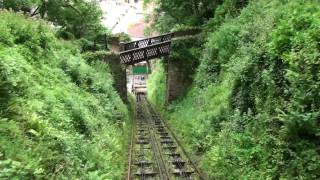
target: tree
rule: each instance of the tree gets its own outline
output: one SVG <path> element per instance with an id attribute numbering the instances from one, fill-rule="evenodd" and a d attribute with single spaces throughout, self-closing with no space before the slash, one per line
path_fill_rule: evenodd
<path id="1" fill-rule="evenodd" d="M 107 30 L 101 23 L 102 11 L 96 0 L 3 0 L 3 8 L 10 9 L 17 11 L 22 11 L 32 16 L 38 16 L 42 18 L 51 22 L 58 27 L 60 27 L 58 33 L 59 36 L 65 39 L 82 39 L 81 44 L 85 47 L 92 49 L 90 46 L 97 47 L 95 42 L 105 34 Z"/>
<path id="2" fill-rule="evenodd" d="M 30 13 L 32 8 L 38 1 L 39 0 L 3 0 L 1 4 L 0 5 L 1 8 L 10 9 L 14 10 L 15 11 L 22 11 L 26 13 Z"/>
<path id="3" fill-rule="evenodd" d="M 102 12 L 96 1 L 74 0 L 41 0 L 41 3 L 39 3 L 38 10 L 35 14 L 40 14 L 42 18 L 44 18 L 52 22 L 57 25 L 61 26 L 61 28 L 67 32 L 71 33 L 77 38 L 91 36 L 98 33 L 104 29 L 102 25 L 100 20 L 102 16 Z"/>
<path id="4" fill-rule="evenodd" d="M 228 2 L 224 4 L 236 5 L 234 6 L 239 9 L 247 4 L 248 0 L 187 0 L 189 1 L 181 0 L 144 0 L 145 5 L 151 2 L 155 4 L 155 9 L 153 14 L 151 18 L 149 18 L 152 23 L 152 27 L 157 31 L 163 32 L 167 32 L 171 30 L 176 27 L 195 26 L 200 26 L 204 24 L 209 20 L 214 17 L 216 9 L 220 5 L 224 2 Z"/>
<path id="5" fill-rule="evenodd" d="M 151 1 L 155 3 L 156 7 L 153 15 L 154 27 L 159 31 L 168 31 L 175 26 L 179 25 L 188 26 L 198 26 L 203 24 L 207 20 L 212 17 L 213 17 L 214 11 L 217 6 L 222 3 L 222 0 L 192 0 L 188 1 L 182 0 L 145 0 L 145 3 L 149 3 Z"/>
<path id="6" fill-rule="evenodd" d="M 10 9 L 17 11 L 23 11 L 30 14 L 30 16 L 39 16 L 42 18 L 52 22 L 56 25 L 61 27 L 61 30 L 73 34 L 77 38 L 88 38 L 97 34 L 105 30 L 101 24 L 102 12 L 96 0 L 92 0 L 88 1 L 89 0 L 3 0 L 3 8 Z"/>

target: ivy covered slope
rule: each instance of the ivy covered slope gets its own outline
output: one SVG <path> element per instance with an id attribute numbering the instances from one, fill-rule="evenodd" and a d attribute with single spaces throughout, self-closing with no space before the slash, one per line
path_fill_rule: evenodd
<path id="1" fill-rule="evenodd" d="M 8 12 L 0 12 L 0 21 L 0 179 L 46 179 L 50 178 L 59 179 L 119 179 L 124 170 L 125 138 L 123 133 L 128 115 L 126 108 L 112 87 L 112 78 L 106 65 L 98 60 L 87 63 L 74 44 L 60 40 L 55 37 L 55 32 L 46 22 L 34 19 L 29 19 L 21 15 Z"/>
<path id="2" fill-rule="evenodd" d="M 236 8 L 237 0 L 227 0 L 216 8 L 215 16 L 206 23 L 207 33 L 206 43 L 204 47 L 192 88 L 186 96 L 169 106 L 168 116 L 169 122 L 183 139 L 189 150 L 195 153 L 201 157 L 201 168 L 210 178 L 225 179 L 316 179 L 320 178 L 320 146 L 319 142 L 320 134 L 320 27 L 320 1 L 282 0 L 251 0 L 243 9 Z M 161 76 L 153 75 L 154 79 L 161 79 Z"/>

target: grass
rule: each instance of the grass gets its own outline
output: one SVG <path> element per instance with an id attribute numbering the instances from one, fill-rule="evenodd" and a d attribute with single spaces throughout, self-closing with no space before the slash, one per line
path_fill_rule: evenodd
<path id="1" fill-rule="evenodd" d="M 319 38 L 314 35 L 319 33 L 319 2 L 310 0 L 302 1 L 249 1 L 248 5 L 242 9 L 238 9 L 236 14 L 224 15 L 228 10 L 234 1 L 226 1 L 218 9 L 217 16 L 211 19 L 206 26 L 208 32 L 205 45 L 199 58 L 200 64 L 189 92 L 183 97 L 167 107 L 163 108 L 170 125 L 174 128 L 189 152 L 201 157 L 200 166 L 210 179 L 316 179 L 320 177 L 319 148 L 317 141 L 319 137 L 319 116 L 320 108 L 317 102 L 319 98 Z M 155 88 L 150 88 L 150 98 L 157 108 L 163 105 L 163 94 L 157 94 Z M 163 82 L 150 78 L 152 87 L 165 86 Z M 154 72 L 153 77 L 162 77 L 164 70 Z M 179 52 L 174 49 L 172 53 L 179 58 Z"/>
<path id="2" fill-rule="evenodd" d="M 23 15 L 2 11 L 0 15 L 0 96 L 0 178 L 11 179 L 68 179 L 121 179 L 125 168 L 124 164 L 127 144 L 126 130 L 128 118 L 128 109 L 122 102 L 112 86 L 112 77 L 109 72 L 109 67 L 98 59 L 89 63 L 82 57 L 77 44 L 57 39 L 55 35 L 55 30 L 44 21 L 27 18 Z"/>

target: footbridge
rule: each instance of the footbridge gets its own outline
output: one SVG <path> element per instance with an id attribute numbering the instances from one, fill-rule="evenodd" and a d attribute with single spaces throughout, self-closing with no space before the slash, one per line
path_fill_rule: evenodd
<path id="1" fill-rule="evenodd" d="M 136 64 L 140 62 L 147 61 L 153 59 L 160 58 L 166 56 L 170 54 L 172 40 L 176 39 L 176 38 L 185 36 L 198 34 L 201 31 L 198 29 L 193 29 L 193 30 L 173 32 L 174 33 L 169 33 L 160 35 L 135 41 L 124 43 L 120 43 L 120 63 L 128 65 L 132 65 Z"/>
<path id="2" fill-rule="evenodd" d="M 178 97 L 187 88 L 190 83 L 185 73 L 183 73 L 184 67 L 180 61 L 171 60 L 169 55 L 175 42 L 180 40 L 191 39 L 201 32 L 201 29 L 189 29 L 189 30 L 173 32 L 160 35 L 139 40 L 135 41 L 127 42 L 119 42 L 117 39 L 109 41 L 113 55 L 105 58 L 105 60 L 111 67 L 112 74 L 114 79 L 114 87 L 118 92 L 121 98 L 125 101 L 127 100 L 126 73 L 126 66 L 134 65 L 141 62 L 145 61 L 149 61 L 155 59 L 160 60 L 164 60 L 167 65 L 166 74 L 167 78 L 166 93 L 168 103 Z"/>

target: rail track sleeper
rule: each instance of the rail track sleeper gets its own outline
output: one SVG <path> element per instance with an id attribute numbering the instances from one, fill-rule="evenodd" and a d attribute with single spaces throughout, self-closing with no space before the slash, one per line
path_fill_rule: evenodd
<path id="1" fill-rule="evenodd" d="M 179 177 L 191 178 L 189 177 L 195 172 L 193 171 L 187 171 L 176 170 L 172 173 L 176 176 Z"/>
<path id="2" fill-rule="evenodd" d="M 134 144 L 131 150 L 133 155 L 131 160 L 132 162 L 129 167 L 134 169 L 128 171 L 132 173 L 128 177 L 128 179 L 153 179 L 157 180 L 182 179 L 201 179 L 195 172 L 190 163 L 189 159 L 185 155 L 185 153 L 180 152 L 181 149 L 179 144 L 166 124 L 162 121 L 161 117 L 157 114 L 143 95 L 139 95 L 138 100 L 137 98 L 135 132 L 133 137 L 134 139 Z"/>

